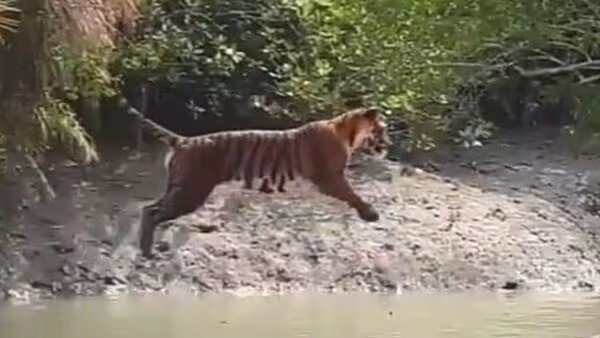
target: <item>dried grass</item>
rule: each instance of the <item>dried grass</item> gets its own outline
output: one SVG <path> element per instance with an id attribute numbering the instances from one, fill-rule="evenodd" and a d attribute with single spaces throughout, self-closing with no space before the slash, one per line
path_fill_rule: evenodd
<path id="1" fill-rule="evenodd" d="M 18 9 L 9 5 L 7 1 L 3 0 L 0 0 L 0 44 L 4 43 L 3 34 L 9 32 L 14 32 L 18 27 L 19 22 L 14 16 L 19 13 Z"/>
<path id="2" fill-rule="evenodd" d="M 62 41 L 79 42 L 85 41 L 112 46 L 116 40 L 120 38 L 122 34 L 127 34 L 134 26 L 135 21 L 139 14 L 138 10 L 139 0 L 48 0 L 48 4 L 51 12 L 56 20 L 56 29 L 54 33 L 58 39 Z"/>
<path id="3" fill-rule="evenodd" d="M 0 49 L 0 69 L 15 69 L 28 59 L 41 66 L 31 69 L 32 73 L 19 78 L 17 74 L 0 79 L 0 92 L 3 96 L 0 106 L 0 150 L 4 147 L 19 149 L 28 154 L 36 154 L 43 151 L 49 145 L 62 147 L 71 155 L 83 163 L 95 162 L 98 158 L 93 142 L 81 125 L 72 109 L 64 103 L 34 89 L 44 85 L 39 83 L 48 76 L 47 71 L 49 61 L 47 47 L 54 45 L 66 47 L 73 52 L 86 52 L 95 47 L 111 47 L 132 29 L 138 16 L 138 4 L 140 0 L 37 0 L 35 4 L 30 0 L 21 0 L 17 3 L 21 10 L 21 21 L 19 26 L 8 18 L 18 17 L 13 10 L 6 7 L 12 3 L 6 0 L 0 0 L 0 35 L 7 32 L 4 27 L 18 30 L 11 48 Z M 39 17 L 39 8 L 45 8 L 49 17 L 43 18 L 43 24 L 37 24 Z M 17 84 L 24 88 L 5 92 L 2 88 L 16 88 Z"/>

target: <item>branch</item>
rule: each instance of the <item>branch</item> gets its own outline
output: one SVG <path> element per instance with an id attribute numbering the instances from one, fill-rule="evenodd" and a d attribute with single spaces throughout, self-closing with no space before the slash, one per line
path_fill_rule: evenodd
<path id="1" fill-rule="evenodd" d="M 491 64 L 481 63 L 457 62 L 445 62 L 443 63 L 434 63 L 427 65 L 423 65 L 422 67 L 443 67 L 466 68 L 483 68 L 489 70 L 493 70 L 505 68 L 515 65 L 513 62 L 496 64 L 490 65 Z"/>
<path id="2" fill-rule="evenodd" d="M 583 2 L 587 5 L 588 9 L 592 12 L 597 20 L 600 20 L 600 13 L 592 3 L 588 0 L 584 0 Z"/>
<path id="3" fill-rule="evenodd" d="M 564 41 L 549 41 L 549 44 L 552 45 L 575 51 L 579 53 L 584 56 L 587 61 L 592 61 L 592 59 L 588 53 L 582 49 L 572 44 L 568 43 Z"/>
<path id="4" fill-rule="evenodd" d="M 539 49 L 534 49 L 531 51 L 539 54 L 541 54 L 540 55 L 529 57 L 528 60 L 544 60 L 552 62 L 557 64 L 561 66 L 565 66 L 567 64 L 562 60 L 561 60 L 554 56 L 549 53 Z"/>
<path id="5" fill-rule="evenodd" d="M 43 171 L 39 166 L 36 160 L 30 154 L 24 153 L 25 157 L 30 167 L 36 175 L 38 180 L 37 188 L 39 193 L 41 197 L 44 202 L 50 201 L 56 198 L 56 194 L 54 190 L 48 181 L 46 176 Z"/>
<path id="6" fill-rule="evenodd" d="M 481 63 L 458 62 L 457 62 L 447 62 L 443 63 L 433 63 L 426 66 L 439 67 L 445 67 L 464 68 L 484 68 L 488 66 L 487 64 Z"/>
<path id="7" fill-rule="evenodd" d="M 598 75 L 591 76 L 587 78 L 583 78 L 577 83 L 581 85 L 592 83 L 597 81 L 600 80 L 600 74 L 596 74 Z"/>
<path id="8" fill-rule="evenodd" d="M 513 55 L 517 53 L 522 51 L 526 51 L 530 50 L 530 47 L 525 43 L 522 42 L 517 45 L 507 49 L 501 53 L 493 57 L 487 61 L 488 63 L 492 64 L 496 63 L 496 61 L 502 58 L 514 59 Z"/>
<path id="9" fill-rule="evenodd" d="M 578 27 L 576 27 L 572 25 L 564 24 L 565 25 L 552 24 L 554 25 L 549 25 L 550 27 L 565 31 L 578 33 L 581 34 L 585 34 L 588 32 L 587 31 Z"/>
<path id="10" fill-rule="evenodd" d="M 527 60 L 532 61 L 538 61 L 536 60 L 544 61 L 548 61 L 556 63 L 560 66 L 567 66 L 567 63 L 553 56 L 552 55 L 541 50 L 532 50 L 541 54 L 543 55 L 528 57 Z M 574 71 L 575 74 L 581 82 L 585 77 L 578 71 Z"/>
<path id="11" fill-rule="evenodd" d="M 573 72 L 584 69 L 592 67 L 600 66 L 600 60 L 592 60 L 594 61 L 589 61 L 578 63 L 557 67 L 545 68 L 533 70 L 526 70 L 519 66 L 515 65 L 514 68 L 518 71 L 521 76 L 528 78 L 557 75 L 562 73 Z"/>

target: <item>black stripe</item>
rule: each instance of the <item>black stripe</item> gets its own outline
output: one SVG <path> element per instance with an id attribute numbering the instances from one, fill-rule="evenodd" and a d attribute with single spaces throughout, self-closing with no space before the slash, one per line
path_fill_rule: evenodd
<path id="1" fill-rule="evenodd" d="M 239 160 L 239 155 L 243 149 L 243 145 L 239 136 L 235 134 L 227 134 L 226 148 L 223 148 L 222 156 L 226 156 L 226 159 L 224 168 L 225 172 L 226 180 L 232 180 L 235 173 L 235 169 Z M 219 156 L 218 152 L 215 156 Z M 219 146 L 219 152 L 221 149 Z"/>
<path id="2" fill-rule="evenodd" d="M 284 186 L 286 182 L 286 178 L 285 175 L 280 175 L 280 178 L 278 187 L 278 191 L 281 192 L 285 192 Z"/>
<path id="3" fill-rule="evenodd" d="M 294 148 L 295 168 L 300 176 L 305 176 L 304 165 L 302 161 L 301 146 L 302 140 L 306 138 L 306 130 L 301 130 L 297 135 L 294 144 Z"/>
<path id="4" fill-rule="evenodd" d="M 349 146 L 353 148 L 356 140 L 357 134 L 357 128 L 353 128 L 350 133 L 349 138 Z"/>
<path id="5" fill-rule="evenodd" d="M 286 140 L 285 153 L 285 159 L 287 163 L 286 165 L 287 173 L 288 178 L 293 181 L 295 179 L 295 175 L 296 167 L 295 169 L 296 161 L 294 160 L 295 156 L 295 151 L 296 133 L 290 133 Z"/>
<path id="6" fill-rule="evenodd" d="M 244 171 L 248 163 L 257 144 L 256 135 L 252 132 L 246 132 L 241 136 L 241 140 L 244 144 L 243 148 L 243 152 L 240 152 L 239 159 L 236 163 L 233 169 L 233 175 L 236 180 L 242 179 Z"/>
<path id="7" fill-rule="evenodd" d="M 277 180 L 278 173 L 282 170 L 285 159 L 286 142 L 287 138 L 285 132 L 278 135 L 275 147 L 275 152 L 273 158 L 273 165 L 271 169 L 270 177 L 273 184 L 276 184 Z"/>
<path id="8" fill-rule="evenodd" d="M 215 140 L 216 144 L 215 149 L 215 156 L 220 156 L 218 155 L 222 153 L 225 158 L 223 161 L 223 166 L 221 175 L 223 180 L 227 181 L 231 179 L 231 171 L 232 161 L 236 160 L 234 159 L 235 154 L 234 151 L 231 147 L 234 140 L 230 134 L 222 134 L 217 138 Z"/>
<path id="9" fill-rule="evenodd" d="M 273 164 L 274 158 L 275 153 L 277 145 L 277 141 L 276 134 L 271 133 L 267 133 L 267 143 L 265 151 L 260 163 L 259 172 L 259 178 L 263 178 L 263 177 L 267 176 L 267 167 L 271 164 Z"/>
<path id="10" fill-rule="evenodd" d="M 263 133 L 258 132 L 255 133 L 256 140 L 255 144 L 250 154 L 249 153 L 248 161 L 245 165 L 246 167 L 244 171 L 244 180 L 251 182 L 254 178 L 256 173 L 254 171 L 255 163 L 260 160 L 259 156 L 260 156 L 259 150 L 263 144 L 266 141 Z"/>
<path id="11" fill-rule="evenodd" d="M 244 157 L 248 150 L 251 145 L 248 143 L 252 135 L 247 132 L 235 132 L 235 136 L 237 145 L 236 150 L 235 159 L 231 167 L 231 176 L 237 180 L 242 179 L 240 174 L 241 170 L 240 168 L 243 164 Z"/>

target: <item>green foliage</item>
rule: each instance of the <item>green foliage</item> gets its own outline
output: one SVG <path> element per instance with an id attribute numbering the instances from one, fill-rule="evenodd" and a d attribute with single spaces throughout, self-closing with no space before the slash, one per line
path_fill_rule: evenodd
<path id="1" fill-rule="evenodd" d="M 275 93 L 289 68 L 303 57 L 301 50 L 303 43 L 302 26 L 293 4 L 283 1 L 261 0 L 223 0 L 219 1 L 199 0 L 148 0 L 143 10 L 144 15 L 139 25 L 139 30 L 135 38 L 119 51 L 114 63 L 114 72 L 120 74 L 125 88 L 135 88 L 142 85 L 151 89 L 151 97 L 156 98 L 158 94 L 176 98 L 175 102 L 154 101 L 150 108 L 159 113 L 162 107 L 166 107 L 175 114 L 182 111 L 195 113 L 205 111 L 223 115 L 234 114 L 232 106 L 238 103 L 249 107 L 252 98 Z"/>
<path id="2" fill-rule="evenodd" d="M 294 69 L 294 76 L 288 83 L 289 90 L 309 102 L 312 110 L 339 110 L 349 102 L 382 105 L 409 121 L 414 147 L 429 148 L 451 136 L 458 142 L 471 146 L 490 135 L 491 125 L 480 117 L 480 112 L 492 109 L 486 113 L 493 120 L 505 119 L 515 123 L 525 119 L 522 115 L 530 103 L 537 102 L 542 105 L 559 99 L 566 103 L 577 100 L 579 89 L 598 80 L 598 63 L 570 70 L 570 65 L 599 59 L 600 3 L 583 0 L 572 1 L 560 0 L 543 1 L 539 0 L 402 0 L 371 1 L 367 0 L 300 0 L 302 16 L 311 30 L 312 61 Z M 569 82 L 571 90 L 564 90 Z M 552 88 L 561 88 L 551 94 Z M 557 72 L 556 67 L 566 67 Z M 568 106 L 562 113 L 567 114 Z"/>
<path id="3" fill-rule="evenodd" d="M 38 154 L 50 149 L 61 149 L 75 160 L 84 164 L 98 161 L 98 155 L 93 141 L 89 134 L 82 125 L 76 111 L 77 103 L 83 99 L 100 99 L 113 96 L 115 92 L 112 78 L 106 69 L 106 55 L 99 52 L 91 53 L 75 53 L 69 50 L 64 46 L 57 46 L 50 51 L 51 59 L 47 61 L 51 69 L 52 84 L 45 88 L 41 98 L 31 98 L 32 107 L 13 107 L 8 109 L 25 110 L 19 119 L 10 121 L 7 125 L 20 126 L 16 132 L 4 131 L 5 135 L 11 136 L 11 147 L 21 149 L 29 154 Z"/>
<path id="4" fill-rule="evenodd" d="M 444 113 L 454 105 L 454 95 L 461 75 L 455 68 L 441 66 L 455 60 L 459 60 L 476 49 L 486 35 L 479 31 L 484 23 L 478 17 L 477 9 L 470 9 L 467 2 L 463 4 L 455 1 L 422 1 L 418 0 L 402 1 L 336 0 L 326 1 L 301 1 L 302 13 L 311 30 L 313 62 L 298 67 L 288 85 L 290 90 L 311 104 L 312 111 L 339 111 L 350 103 L 382 105 L 387 108 L 395 115 L 399 115 L 408 120 L 412 133 L 412 146 L 429 149 L 447 132 L 449 122 Z"/>
<path id="5" fill-rule="evenodd" d="M 534 119 L 563 123 L 577 118 L 575 125 L 567 127 L 567 134 L 573 147 L 577 144 L 586 144 L 588 138 L 596 138 L 600 126 L 595 121 L 600 120 L 600 111 L 593 109 L 600 75 L 600 3 L 586 0 L 568 1 L 564 0 L 538 1 L 513 0 L 512 22 L 493 34 L 488 43 L 482 46 L 470 59 L 485 66 L 480 71 L 472 74 L 472 78 L 494 95 L 493 104 L 504 108 L 494 111 L 495 116 L 505 114 L 514 120 L 519 118 L 528 119 L 525 115 L 528 103 L 536 102 L 541 108 L 534 112 Z M 506 85 L 501 88 L 494 85 L 502 82 Z"/>
<path id="6" fill-rule="evenodd" d="M 51 51 L 52 83 L 42 104 L 35 110 L 33 127 L 21 129 L 41 133 L 33 144 L 64 142 L 65 146 L 85 158 L 95 157 L 91 140 L 79 124 L 81 102 L 99 102 L 124 92 L 131 98 L 144 98 L 150 116 L 195 123 L 202 116 L 217 121 L 233 121 L 245 113 L 250 118 L 260 118 L 257 114 L 273 97 L 301 119 L 332 115 L 354 105 L 379 105 L 386 109 L 392 119 L 401 118 L 408 121 L 410 140 L 406 143 L 410 148 L 431 149 L 439 142 L 454 141 L 468 147 L 480 145 L 493 129 L 489 121 L 504 121 L 509 125 L 554 118 L 547 107 L 553 106 L 560 116 L 576 111 L 579 119 L 570 134 L 594 135 L 600 127 L 594 94 L 600 75 L 600 3 L 586 0 L 189 0 L 145 0 L 135 34 L 114 49 L 75 51 L 64 45 Z M 70 134 L 43 128 L 72 129 Z M 528 112 L 533 102 L 542 108 Z M 139 88 L 147 89 L 146 95 L 140 95 Z"/>
<path id="7" fill-rule="evenodd" d="M 116 96 L 115 79 L 108 69 L 108 64 L 113 51 L 107 48 L 90 51 L 82 51 L 76 52 L 69 50 L 66 46 L 62 45 L 53 48 L 51 52 L 51 58 L 52 76 L 54 80 L 51 89 L 53 96 L 58 97 L 73 102 L 83 99 L 95 99 L 99 100 Z"/>
<path id="8" fill-rule="evenodd" d="M 65 102 L 55 98 L 46 93 L 41 101 L 29 107 L 24 107 L 15 102 L 19 106 L 11 105 L 3 105 L 3 109 L 11 112 L 3 114 L 0 129 L 0 153 L 6 149 L 16 149 L 28 154 L 36 155 L 52 148 L 62 148 L 75 159 L 85 164 L 96 161 L 98 157 L 93 143 L 86 131 L 81 126 L 72 107 Z"/>
<path id="9" fill-rule="evenodd" d="M 1 54 L 2 67 L 24 67 L 22 78 L 9 77 L 2 79 L 0 85 L 2 100 L 0 104 L 0 153 L 8 150 L 21 152 L 26 155 L 37 155 L 51 148 L 62 148 L 75 159 L 87 163 L 94 161 L 98 157 L 91 139 L 81 125 L 65 91 L 70 82 L 64 79 L 69 74 L 76 80 L 73 84 L 74 92 L 89 95 L 96 91 L 94 78 L 81 78 L 90 68 L 80 66 L 95 60 L 95 56 L 88 58 L 84 56 L 77 60 L 85 60 L 69 71 L 55 72 L 64 65 L 66 59 L 57 58 L 59 48 L 51 52 L 46 49 L 49 32 L 45 31 L 51 23 L 42 21 L 47 18 L 40 9 L 45 8 L 43 0 L 38 2 L 22 3 L 22 24 L 19 28 L 18 39 L 12 39 L 10 48 L 0 50 Z M 11 21 L 0 20 L 0 26 L 8 21 L 9 26 L 16 28 Z M 52 75 L 48 71 L 50 65 L 55 71 Z M 0 6 L 0 15 L 5 7 Z M 52 58 L 44 58 L 50 54 Z M 75 60 L 74 56 L 69 58 Z"/>
<path id="10" fill-rule="evenodd" d="M 565 128 L 565 134 L 568 147 L 574 152 L 587 152 L 598 153 L 600 150 L 600 97 L 598 94 L 600 88 L 597 84 L 596 86 L 587 86 L 576 89 L 576 108 L 578 113 L 576 125 Z"/>
<path id="11" fill-rule="evenodd" d="M 54 148 L 63 148 L 67 154 L 71 155 L 76 160 L 81 163 L 88 164 L 98 160 L 98 156 L 93 142 L 78 120 L 73 109 L 68 103 L 50 96 L 46 96 L 44 100 L 36 107 L 34 113 L 37 121 L 38 137 L 38 144 L 45 147 Z"/>

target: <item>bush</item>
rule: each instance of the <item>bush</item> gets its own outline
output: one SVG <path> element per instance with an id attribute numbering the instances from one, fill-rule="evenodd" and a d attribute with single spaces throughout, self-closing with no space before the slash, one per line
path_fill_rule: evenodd
<path id="1" fill-rule="evenodd" d="M 564 124 L 573 120 L 573 114 L 589 94 L 588 88 L 599 79 L 599 52 L 600 4 L 585 0 L 574 1 L 482 0 L 471 1 L 449 0 L 370 1 L 366 0 L 341 0 L 319 1 L 303 1 L 302 14 L 310 28 L 314 62 L 296 69 L 294 78 L 289 82 L 290 90 L 309 102 L 313 110 L 337 110 L 350 102 L 385 105 L 392 114 L 407 119 L 412 130 L 411 145 L 420 148 L 430 148 L 438 142 L 452 138 L 469 146 L 490 135 L 490 120 L 501 126 L 540 123 Z"/>
<path id="2" fill-rule="evenodd" d="M 408 148 L 430 149 L 440 142 L 455 141 L 468 146 L 479 145 L 492 131 L 491 121 L 500 127 L 541 123 L 574 125 L 566 135 L 596 135 L 600 113 L 595 102 L 597 83 L 600 78 L 600 3 L 584 0 L 222 0 L 146 0 L 134 34 L 112 49 L 92 49 L 82 53 L 66 48 L 56 49 L 50 54 L 54 80 L 51 86 L 44 86 L 43 108 L 31 109 L 34 123 L 55 113 L 54 124 L 74 131 L 68 139 L 64 133 L 46 133 L 57 142 L 42 138 L 42 142 L 91 149 L 86 132 L 102 128 L 94 120 L 99 114 L 85 115 L 104 101 L 122 92 L 151 117 L 171 129 L 188 135 L 223 129 L 289 126 L 291 121 L 327 117 L 356 105 L 378 105 L 386 108 L 391 118 L 406 120 L 410 128 Z M 13 138 L 8 130 L 0 132 L 0 143 Z M 0 36 L 7 23 L 0 18 Z M 85 121 L 86 130 L 81 129 L 77 120 Z M 34 127 L 32 135 L 40 135 Z"/>
<path id="3" fill-rule="evenodd" d="M 447 137 L 452 118 L 445 113 L 456 106 L 458 87 L 465 79 L 460 70 L 445 64 L 459 60 L 472 53 L 486 36 L 481 30 L 482 24 L 472 9 L 452 1 L 400 1 L 334 0 L 329 2 L 319 1 L 305 1 L 302 8 L 303 18 L 307 21 L 312 33 L 313 63 L 297 68 L 292 79 L 288 83 L 290 90 L 311 104 L 311 110 L 324 111 L 338 111 L 349 105 L 380 105 L 388 109 L 391 115 L 401 117 L 409 122 L 411 129 L 410 147 L 429 149 L 437 142 Z"/>
<path id="4" fill-rule="evenodd" d="M 149 0 L 144 10 L 144 16 L 139 25 L 139 30 L 134 39 L 119 51 L 114 66 L 114 71 L 120 74 L 125 91 L 131 96 L 147 101 L 145 105 L 149 107 L 148 114 L 183 132 L 196 133 L 202 129 L 199 120 L 202 115 L 204 125 L 209 120 L 222 125 L 259 118 L 249 108 L 254 101 L 259 102 L 258 98 L 277 94 L 279 87 L 289 69 L 302 58 L 305 35 L 297 10 L 291 2 L 266 0 L 225 0 L 217 1 Z M 144 88 L 147 94 L 143 97 L 134 88 Z M 172 121 L 179 121 L 178 125 Z"/>

